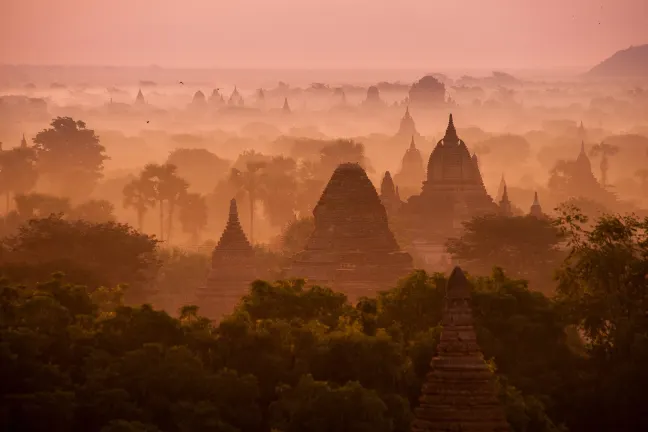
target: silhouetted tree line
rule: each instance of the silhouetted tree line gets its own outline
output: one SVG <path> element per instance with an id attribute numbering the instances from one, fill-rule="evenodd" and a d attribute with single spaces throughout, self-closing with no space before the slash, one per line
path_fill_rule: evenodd
<path id="1" fill-rule="evenodd" d="M 351 304 L 345 295 L 297 280 L 255 281 L 233 314 L 217 325 L 200 316 L 199 308 L 185 305 L 175 317 L 150 305 L 134 306 L 151 294 L 141 290 L 138 298 L 125 303 L 121 298 L 132 295 L 152 270 L 181 260 L 187 268 L 167 267 L 167 282 L 182 291 L 186 276 L 206 263 L 186 261 L 181 255 L 156 253 L 156 240 L 119 223 L 72 221 L 53 216 L 31 222 L 2 243 L 0 262 L 5 279 L 0 283 L 0 398 L 0 426 L 3 430 L 54 431 L 319 431 L 323 430 L 374 431 L 407 431 L 420 389 L 438 340 L 446 276 L 416 271 L 390 290 Z M 629 216 L 606 216 L 588 225 L 580 214 L 564 213 L 557 228 L 569 251 L 557 266 L 557 289 L 553 297 L 529 290 L 527 282 L 496 268 L 489 277 L 473 277 L 473 301 L 479 342 L 498 379 L 499 393 L 514 431 L 637 431 L 646 429 L 644 390 L 648 382 L 648 317 L 648 220 Z"/>

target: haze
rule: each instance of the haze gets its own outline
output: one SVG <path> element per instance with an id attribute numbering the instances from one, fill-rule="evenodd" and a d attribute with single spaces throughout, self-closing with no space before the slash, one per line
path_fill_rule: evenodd
<path id="1" fill-rule="evenodd" d="M 0 61 L 6 64 L 54 64 L 136 66 L 159 65 L 165 67 L 324 68 L 386 68 L 483 69 L 586 68 L 621 48 L 642 43 L 647 39 L 648 2 L 641 0 L 545 0 L 460 0 L 456 1 L 404 0 L 396 2 L 385 0 L 242 0 L 231 2 L 204 0 L 167 1 L 145 0 L 83 1 L 79 0 L 4 0 L 3 12 L 0 16 Z"/>

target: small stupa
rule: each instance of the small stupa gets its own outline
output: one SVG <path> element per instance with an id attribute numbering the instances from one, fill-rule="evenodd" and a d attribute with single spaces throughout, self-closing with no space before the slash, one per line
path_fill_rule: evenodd
<path id="1" fill-rule="evenodd" d="M 225 104 L 225 101 L 221 93 L 220 94 L 220 89 L 216 88 L 218 89 L 214 89 L 209 99 L 209 104 L 215 107 L 217 107 L 221 106 Z"/>
<path id="2" fill-rule="evenodd" d="M 541 219 L 546 218 L 546 215 L 543 213 L 542 208 L 539 202 L 537 190 L 534 194 L 534 200 L 530 208 L 530 210 L 529 215 Z"/>
<path id="3" fill-rule="evenodd" d="M 415 418 L 411 425 L 411 432 L 509 432 L 510 428 L 497 396 L 493 373 L 484 361 L 482 352 L 477 342 L 471 306 L 471 287 L 460 267 L 455 267 L 447 281 L 445 304 L 442 320 L 442 329 L 436 355 L 431 362 L 431 369 L 426 378 L 420 397 L 420 405 L 415 410 Z"/>
<path id="4" fill-rule="evenodd" d="M 27 148 L 27 141 L 25 137 L 25 135 L 23 132 L 22 138 L 20 144 L 20 148 Z"/>
<path id="5" fill-rule="evenodd" d="M 409 106 L 407 106 L 404 114 L 401 119 L 399 129 L 395 137 L 406 139 L 413 136 L 420 137 L 420 135 L 416 128 L 414 120 L 409 111 Z"/>
<path id="6" fill-rule="evenodd" d="M 146 103 L 144 96 L 141 90 L 142 89 L 139 89 L 135 100 L 135 105 L 145 105 Z"/>
<path id="7" fill-rule="evenodd" d="M 402 160 L 400 171 L 394 176 L 394 182 L 404 189 L 410 190 L 414 193 L 419 193 L 423 182 L 425 179 L 425 171 L 422 154 L 416 146 L 414 136 L 412 136 L 409 147 L 405 153 Z"/>
<path id="8" fill-rule="evenodd" d="M 381 182 L 380 191 L 380 199 L 389 216 L 394 215 L 399 211 L 402 204 L 396 187 L 389 171 L 386 171 Z"/>
<path id="9" fill-rule="evenodd" d="M 235 87 L 228 101 L 228 105 L 232 106 L 236 106 L 240 107 L 244 106 L 244 101 L 236 86 Z"/>
<path id="10" fill-rule="evenodd" d="M 399 278 L 406 276 L 412 269 L 412 259 L 409 254 L 401 251 L 388 224 L 387 213 L 373 185 L 360 165 L 353 163 L 340 164 L 334 172 L 313 212 L 315 227 L 304 250 L 295 256 L 289 272 L 291 276 L 308 279 L 312 283 L 328 286 L 345 293 L 353 299 L 368 295 L 394 286 Z"/>
<path id="11" fill-rule="evenodd" d="M 282 113 L 285 114 L 289 114 L 291 113 L 291 109 L 288 102 L 287 97 L 284 99 L 284 103 L 282 109 Z"/>
<path id="12" fill-rule="evenodd" d="M 499 204 L 500 215 L 508 217 L 513 216 L 513 210 L 511 202 L 509 198 L 506 184 L 504 184 L 503 192 L 502 197 Z"/>
<path id="13" fill-rule="evenodd" d="M 217 320 L 226 314 L 232 312 L 241 297 L 246 294 L 250 283 L 255 280 L 257 273 L 254 250 L 243 231 L 239 220 L 236 200 L 232 199 L 230 203 L 229 216 L 226 226 L 212 254 L 211 270 L 208 276 L 207 282 L 203 288 L 198 291 L 197 299 L 203 315 L 212 319 Z"/>

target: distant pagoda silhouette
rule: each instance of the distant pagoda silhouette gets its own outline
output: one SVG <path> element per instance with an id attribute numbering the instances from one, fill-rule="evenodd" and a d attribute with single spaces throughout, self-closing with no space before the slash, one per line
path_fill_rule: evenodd
<path id="1" fill-rule="evenodd" d="M 353 163 L 340 164 L 333 174 L 313 212 L 315 223 L 315 229 L 308 240 L 305 250 L 295 256 L 290 272 L 291 276 L 305 278 L 316 284 L 330 286 L 355 298 L 394 286 L 398 279 L 407 275 L 412 269 L 412 259 L 409 254 L 401 251 L 388 225 L 387 213 L 373 185 L 360 165 Z"/>
<path id="2" fill-rule="evenodd" d="M 395 183 L 402 189 L 410 190 L 413 191 L 403 198 L 419 192 L 425 179 L 425 171 L 422 154 L 416 146 L 414 136 L 411 137 L 410 145 L 403 157 L 400 170 L 394 177 Z"/>
<path id="3" fill-rule="evenodd" d="M 493 374 L 485 362 L 476 338 L 471 307 L 471 287 L 460 267 L 455 267 L 447 282 L 445 304 L 442 320 L 442 329 L 436 355 L 431 362 L 431 369 L 426 378 L 420 397 L 420 405 L 415 410 L 415 418 L 411 425 L 411 432 L 509 432 L 510 428 L 498 399 Z"/>
<path id="4" fill-rule="evenodd" d="M 236 200 L 232 199 L 230 203 L 229 217 L 225 228 L 212 254 L 211 270 L 205 285 L 198 293 L 198 300 L 202 313 L 209 318 L 218 319 L 232 311 L 242 296 L 246 294 L 250 283 L 256 279 L 257 273 L 254 250 L 243 231 L 239 220 Z"/>

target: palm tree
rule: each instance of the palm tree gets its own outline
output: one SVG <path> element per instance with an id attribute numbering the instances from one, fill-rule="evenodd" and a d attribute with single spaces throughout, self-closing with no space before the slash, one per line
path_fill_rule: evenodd
<path id="1" fill-rule="evenodd" d="M 145 215 L 149 208 L 155 206 L 155 200 L 152 198 L 153 192 L 145 190 L 150 186 L 150 183 L 144 181 L 140 178 L 135 178 L 124 187 L 123 192 L 123 208 L 133 208 L 137 213 L 138 229 L 141 233 L 143 230 L 143 223 Z"/>
<path id="2" fill-rule="evenodd" d="M 601 156 L 600 171 L 601 169 L 601 184 L 605 187 L 607 183 L 607 175 L 609 168 L 609 156 L 612 156 L 618 153 L 619 149 L 617 146 L 612 145 L 601 142 L 601 143 L 593 145 L 590 151 L 590 155 L 594 157 Z"/>
<path id="3" fill-rule="evenodd" d="M 167 241 L 171 240 L 172 224 L 175 207 L 178 202 L 186 193 L 188 187 L 188 183 L 177 175 L 177 169 L 175 165 L 169 164 L 157 165 L 159 164 L 147 164 L 141 174 L 139 181 L 143 182 L 143 191 L 147 194 L 148 198 L 158 204 L 160 221 L 160 239 L 164 241 L 164 204 L 167 203 L 167 214 L 168 218 L 167 231 Z"/>
<path id="4" fill-rule="evenodd" d="M 241 190 L 245 191 L 248 195 L 250 207 L 250 242 L 254 244 L 254 208 L 260 191 L 262 186 L 259 181 L 260 176 L 259 171 L 265 167 L 266 163 L 264 162 L 248 162 L 246 171 L 241 171 L 235 168 L 232 168 L 229 181 Z"/>
<path id="5" fill-rule="evenodd" d="M 208 218 L 208 211 L 205 197 L 196 193 L 187 193 L 180 202 L 180 211 L 179 216 L 180 222 L 185 232 L 191 234 L 193 243 L 197 244 L 199 240 L 199 234 L 206 227 Z"/>

